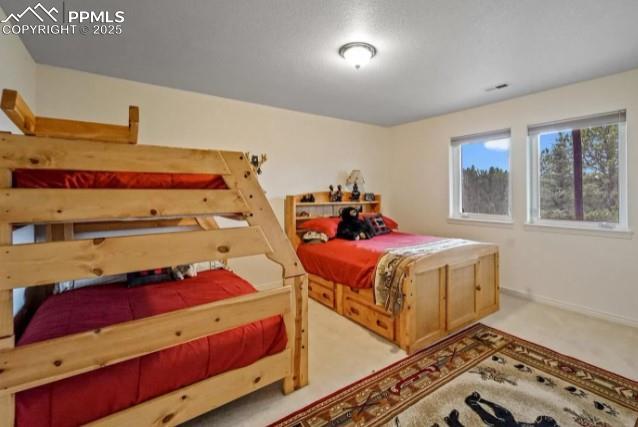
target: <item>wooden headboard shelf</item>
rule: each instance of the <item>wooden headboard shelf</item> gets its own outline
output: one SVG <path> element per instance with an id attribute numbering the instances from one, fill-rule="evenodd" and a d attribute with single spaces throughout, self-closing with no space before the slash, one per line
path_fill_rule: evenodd
<path id="1" fill-rule="evenodd" d="M 351 196 L 351 192 L 344 192 L 342 201 L 338 202 L 330 201 L 330 194 L 326 191 L 321 192 L 314 192 L 315 202 L 303 202 L 301 201 L 305 194 L 293 195 L 287 195 L 285 203 L 285 229 L 289 239 L 295 248 L 301 243 L 300 235 L 302 231 L 299 226 L 305 221 L 316 218 L 325 217 L 338 216 L 340 212 L 343 208 L 351 206 L 360 209 L 364 212 L 381 212 L 381 194 L 375 194 L 375 201 L 366 201 L 362 200 L 354 201 L 350 200 Z"/>

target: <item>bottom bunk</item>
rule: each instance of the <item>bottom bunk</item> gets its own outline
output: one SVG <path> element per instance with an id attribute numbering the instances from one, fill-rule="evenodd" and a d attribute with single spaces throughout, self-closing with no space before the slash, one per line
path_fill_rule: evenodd
<path id="1" fill-rule="evenodd" d="M 175 399 L 179 402 L 188 399 L 201 399 L 207 396 L 185 394 L 189 386 L 214 376 L 223 377 L 223 373 L 242 368 L 283 352 L 287 343 L 286 330 L 282 316 L 276 316 L 93 371 L 24 391 L 16 394 L 16 426 L 50 425 L 55 426 L 74 426 L 97 420 L 112 414 L 109 424 L 118 425 L 117 413 L 135 405 L 139 408 L 163 398 Z M 120 323 L 256 292 L 250 284 L 231 272 L 222 269 L 203 272 L 196 277 L 180 281 L 173 281 L 128 288 L 126 284 L 103 285 L 79 289 L 52 296 L 40 307 L 19 342 L 19 346 Z M 246 379 L 256 388 L 281 378 L 269 378 L 266 372 Z M 178 420 L 160 410 L 158 424 L 172 424 Z M 215 386 L 216 392 L 222 393 L 225 386 L 231 386 L 227 393 L 232 394 L 232 384 L 226 380 Z M 206 409 L 210 409 L 211 401 L 194 402 Z M 177 396 L 171 396 L 170 391 L 181 390 Z M 288 364 L 288 359 L 284 357 L 279 361 Z M 239 378 L 230 378 L 231 383 Z"/>

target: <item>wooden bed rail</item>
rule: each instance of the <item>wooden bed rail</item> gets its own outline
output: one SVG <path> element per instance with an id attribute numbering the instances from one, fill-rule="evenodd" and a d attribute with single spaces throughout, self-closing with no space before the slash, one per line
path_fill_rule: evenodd
<path id="1" fill-rule="evenodd" d="M 0 168 L 53 169 L 97 171 L 130 172 L 195 173 L 222 175 L 229 175 L 230 171 L 222 157 L 222 152 L 217 150 L 188 149 L 147 145 L 128 145 L 99 142 L 88 143 L 63 139 L 31 137 L 22 135 L 0 134 Z M 242 152 L 237 154 L 243 156 Z"/>
<path id="2" fill-rule="evenodd" d="M 196 416 L 219 407 L 246 394 L 270 384 L 290 374 L 289 360 L 291 356 L 290 349 L 285 351 L 262 359 L 248 366 L 220 374 L 194 384 L 147 401 L 132 407 L 87 424 L 91 427 L 119 427 L 133 424 L 137 426 L 176 426 Z"/>
<path id="3" fill-rule="evenodd" d="M 272 249 L 259 226 L 203 231 L 182 232 L 53 242 L 7 246 L 0 247 L 0 289 L 6 289 L 42 285 L 61 281 L 118 274 L 175 265 L 271 253 Z"/>
<path id="4" fill-rule="evenodd" d="M 273 316 L 288 314 L 291 304 L 291 288 L 283 287 L 187 308 L 89 331 L 22 346 L 0 353 L 0 394 L 14 393 L 127 360 Z"/>
<path id="5" fill-rule="evenodd" d="M 76 189 L 71 191 L 64 189 L 10 189 L 0 192 L 0 206 L 5 207 L 2 216 L 6 221 L 16 224 L 24 223 L 83 222 L 118 219 L 123 220 L 151 217 L 155 218 L 239 213 L 244 214 L 250 212 L 242 194 L 236 190 L 178 190 L 164 189 L 160 190 L 116 189 Z"/>
<path id="6" fill-rule="evenodd" d="M 129 106 L 129 122 L 127 126 L 98 123 L 36 116 L 16 90 L 4 89 L 0 103 L 2 109 L 17 127 L 26 135 L 43 137 L 62 138 L 95 141 L 102 141 L 114 143 L 137 144 L 139 125 L 139 108 L 135 106 Z"/>

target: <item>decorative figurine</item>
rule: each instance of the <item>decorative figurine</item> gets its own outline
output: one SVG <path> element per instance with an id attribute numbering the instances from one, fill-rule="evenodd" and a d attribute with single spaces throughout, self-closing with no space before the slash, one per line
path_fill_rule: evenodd
<path id="1" fill-rule="evenodd" d="M 375 194 L 373 193 L 364 193 L 364 201 L 375 201 L 376 199 Z"/>
<path id="2" fill-rule="evenodd" d="M 250 153 L 246 153 L 246 157 L 250 159 L 250 163 L 255 170 L 259 176 L 262 172 L 262 165 L 268 160 L 267 158 L 267 154 L 263 153 L 259 155 L 250 155 Z"/>
<path id="3" fill-rule="evenodd" d="M 307 193 L 302 196 L 301 201 L 303 203 L 313 203 L 315 202 L 315 198 L 313 193 Z"/>
<path id="4" fill-rule="evenodd" d="M 351 194 L 350 200 L 353 201 L 359 201 L 360 199 L 361 194 L 358 187 L 358 185 L 356 182 L 353 184 L 353 188 Z"/>
<path id="5" fill-rule="evenodd" d="M 343 194 L 341 185 L 339 185 L 338 184 L 336 192 L 333 185 L 329 185 L 329 198 L 330 202 L 341 202 L 343 198 Z"/>

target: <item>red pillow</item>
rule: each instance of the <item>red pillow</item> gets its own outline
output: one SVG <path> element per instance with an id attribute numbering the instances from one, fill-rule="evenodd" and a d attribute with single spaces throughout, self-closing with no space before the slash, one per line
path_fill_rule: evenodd
<path id="1" fill-rule="evenodd" d="M 336 237 L 338 225 L 340 221 L 340 217 L 321 217 L 304 221 L 298 228 L 305 230 L 310 230 L 319 232 L 323 233 L 327 235 L 330 240 Z"/>
<path id="2" fill-rule="evenodd" d="M 398 227 L 399 227 L 397 222 L 391 218 L 384 215 L 382 215 L 383 220 L 385 224 L 389 229 L 394 230 L 398 229 Z M 378 214 L 373 212 L 369 212 L 368 213 L 364 213 L 360 214 L 365 218 L 366 217 L 372 217 L 378 215 Z"/>

